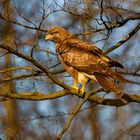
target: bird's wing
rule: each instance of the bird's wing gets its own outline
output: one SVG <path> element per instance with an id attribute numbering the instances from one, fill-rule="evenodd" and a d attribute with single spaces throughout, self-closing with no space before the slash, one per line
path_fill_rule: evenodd
<path id="1" fill-rule="evenodd" d="M 95 46 L 90 43 L 84 41 L 80 39 L 75 37 L 76 38 L 73 37 L 68 39 L 67 40 L 66 42 L 68 46 L 75 47 L 79 49 L 80 49 L 91 52 L 97 54 L 97 55 L 102 54 L 102 50 L 101 50 Z"/>
<path id="2" fill-rule="evenodd" d="M 95 73 L 94 75 L 99 83 L 106 91 L 110 91 L 116 93 L 117 95 L 121 95 L 124 93 L 113 84 L 115 83 L 112 83 L 109 79 L 109 78 L 104 75 L 99 73 Z"/>
<path id="3" fill-rule="evenodd" d="M 95 72 L 103 74 L 107 76 L 109 76 L 122 82 L 123 80 L 122 76 L 121 76 L 112 70 L 108 65 L 106 61 L 99 56 L 95 55 L 93 54 L 95 53 L 92 53 L 86 50 L 81 50 L 77 48 L 70 45 L 68 47 L 65 43 L 65 46 L 61 46 L 61 47 L 66 48 L 68 49 L 64 49 L 66 50 L 62 52 L 64 53 L 60 53 L 59 56 L 63 63 L 64 64 L 68 65 L 78 70 L 79 71 L 85 72 L 86 73 L 90 75 L 94 74 Z"/>
<path id="4" fill-rule="evenodd" d="M 76 38 L 72 37 L 70 39 L 69 37 L 66 41 L 66 45 L 71 47 L 86 51 L 93 53 L 93 55 L 95 55 L 101 58 L 102 58 L 102 60 L 106 61 L 110 67 L 114 67 L 114 66 L 122 68 L 124 67 L 119 63 L 113 60 L 107 56 L 103 54 L 102 50 L 98 48 L 92 44 L 87 42 L 75 37 Z"/>

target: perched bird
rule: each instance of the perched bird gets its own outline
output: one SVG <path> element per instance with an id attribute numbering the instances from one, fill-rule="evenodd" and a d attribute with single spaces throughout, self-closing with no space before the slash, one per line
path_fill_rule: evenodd
<path id="1" fill-rule="evenodd" d="M 114 79 L 124 83 L 125 79 L 119 74 L 115 71 L 110 68 L 114 67 L 118 67 L 123 68 L 123 66 L 119 63 L 113 60 L 104 54 L 103 54 L 102 50 L 101 50 L 92 44 L 88 42 L 82 40 L 78 38 L 78 37 L 64 29 L 56 26 L 48 30 L 45 37 L 45 40 L 49 40 L 55 42 L 56 44 L 56 51 L 59 57 L 67 72 L 73 77 L 74 81 L 74 83 L 73 88 L 74 88 L 78 89 L 76 84 L 82 84 L 81 92 L 84 93 L 85 91 L 85 84 L 89 82 L 91 80 L 93 80 L 97 82 L 103 87 L 105 91 L 110 91 L 120 95 L 122 94 L 121 90 L 118 89 L 110 79 Z"/>

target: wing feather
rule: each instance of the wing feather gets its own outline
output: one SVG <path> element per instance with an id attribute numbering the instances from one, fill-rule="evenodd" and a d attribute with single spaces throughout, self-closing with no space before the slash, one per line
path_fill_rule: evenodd
<path id="1" fill-rule="evenodd" d="M 116 87 L 109 79 L 109 78 L 99 73 L 96 73 L 94 74 L 96 78 L 99 83 L 106 91 L 110 91 L 116 93 L 117 95 L 121 95 L 124 93 Z"/>
<path id="2" fill-rule="evenodd" d="M 85 50 L 85 51 L 89 51 L 93 53 L 96 53 L 96 55 L 101 54 L 102 54 L 102 50 L 93 45 L 92 44 L 79 39 L 79 38 L 74 37 L 76 38 L 73 37 L 71 38 L 70 38 L 66 41 L 67 45 L 73 47 Z"/>
<path id="3" fill-rule="evenodd" d="M 63 43 L 57 47 L 59 56 L 63 63 L 76 69 L 79 71 L 84 72 L 90 75 L 94 74 L 96 72 L 110 77 L 118 80 L 122 82 L 124 82 L 125 81 L 123 77 L 115 72 L 111 69 L 109 63 L 111 59 L 110 59 L 104 55 L 103 55 L 101 50 L 89 43 L 88 43 L 76 38 L 70 38 L 64 43 Z"/>
<path id="4" fill-rule="evenodd" d="M 107 62 L 108 62 L 109 66 L 112 67 L 116 66 L 117 67 L 123 68 L 123 66 L 119 63 L 113 60 L 107 56 L 103 54 L 102 50 L 98 48 L 92 44 L 87 42 L 75 37 L 76 38 L 72 37 L 70 39 L 69 37 L 66 41 L 66 45 L 72 47 L 77 48 L 81 50 L 88 51 L 92 53 L 93 53 L 93 55 L 99 56 L 101 58 Z"/>
<path id="5" fill-rule="evenodd" d="M 86 73 L 90 75 L 94 74 L 95 72 L 103 74 L 107 76 L 109 76 L 122 82 L 124 82 L 125 81 L 123 77 L 117 73 L 112 70 L 108 65 L 107 62 L 98 56 L 96 55 L 94 55 L 90 52 L 82 50 L 76 49 L 78 48 L 73 48 L 69 49 L 67 48 L 68 52 L 67 50 L 64 54 L 64 52 L 60 54 L 59 55 L 59 56 L 63 62 L 63 64 L 65 64 L 74 68 L 78 70 L 79 71 L 85 72 Z"/>

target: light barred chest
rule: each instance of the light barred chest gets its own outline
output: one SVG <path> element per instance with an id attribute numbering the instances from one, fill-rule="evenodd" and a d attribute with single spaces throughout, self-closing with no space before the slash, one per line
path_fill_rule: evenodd
<path id="1" fill-rule="evenodd" d="M 87 83 L 89 80 L 89 79 L 93 79 L 92 80 L 97 82 L 97 80 L 95 76 L 94 75 L 90 75 L 84 72 L 78 72 L 78 83 L 83 84 Z"/>
<path id="2" fill-rule="evenodd" d="M 81 84 L 84 84 L 88 82 L 89 78 L 82 72 L 78 72 L 77 82 Z"/>
<path id="3" fill-rule="evenodd" d="M 80 64 L 84 63 L 89 60 L 89 55 L 88 54 L 84 54 L 75 52 L 70 52 L 72 51 L 69 52 L 59 53 L 59 57 L 62 61 L 72 63 L 82 63 Z"/>
<path id="4" fill-rule="evenodd" d="M 57 53 L 59 57 L 59 58 L 64 66 L 68 69 L 67 70 L 70 74 L 77 82 L 77 83 L 84 84 L 88 82 L 90 78 L 91 79 L 92 77 L 92 80 L 96 80 L 96 78 L 92 75 L 88 75 L 87 73 L 80 71 L 77 70 L 79 69 L 75 69 L 74 66 L 84 66 L 90 58 L 91 56 L 85 52 L 79 50 L 73 49 L 72 49 L 68 47 L 66 48 L 64 45 L 63 47 L 59 45 L 57 48 Z M 72 69 L 69 68 L 71 67 Z M 66 66 L 67 64 L 67 68 Z"/>

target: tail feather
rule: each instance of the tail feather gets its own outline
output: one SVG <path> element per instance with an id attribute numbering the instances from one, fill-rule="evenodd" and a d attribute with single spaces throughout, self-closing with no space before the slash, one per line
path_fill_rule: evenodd
<path id="1" fill-rule="evenodd" d="M 126 83 L 126 79 L 122 76 L 116 72 L 115 71 L 116 76 L 116 79 L 120 81 L 122 83 Z"/>
<path id="2" fill-rule="evenodd" d="M 116 61 L 113 61 L 113 60 L 109 62 L 109 66 L 112 67 L 118 67 L 124 69 L 123 65 Z"/>
<path id="3" fill-rule="evenodd" d="M 100 71 L 100 74 L 108 76 L 117 80 L 123 83 L 124 83 L 126 82 L 125 78 L 118 73 L 114 71 L 110 68 L 109 67 L 105 67 L 104 70 L 103 72 L 102 70 L 102 74 Z M 98 72 L 97 71 L 97 73 L 98 73 Z"/>
<path id="4" fill-rule="evenodd" d="M 109 79 L 109 78 L 104 75 L 99 73 L 96 73 L 94 74 L 96 78 L 99 83 L 106 91 L 110 91 L 118 95 L 122 95 L 124 93 L 116 87 Z"/>

